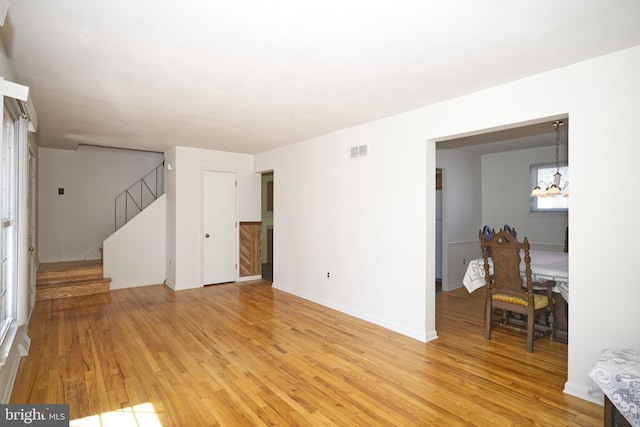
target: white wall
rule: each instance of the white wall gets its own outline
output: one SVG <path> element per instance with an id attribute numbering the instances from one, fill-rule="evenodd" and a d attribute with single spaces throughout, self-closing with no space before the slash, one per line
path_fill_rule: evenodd
<path id="1" fill-rule="evenodd" d="M 165 259 L 166 275 L 166 284 L 172 288 L 176 288 L 176 270 L 175 265 L 176 253 L 176 244 L 177 238 L 176 234 L 177 226 L 176 218 L 177 210 L 177 198 L 176 189 L 177 183 L 175 169 L 177 147 L 174 147 L 164 153 L 165 157 L 165 194 L 166 202 L 166 241 L 165 245 L 166 249 Z M 198 206 L 198 201 L 194 201 L 194 206 Z M 172 170 L 168 170 L 170 165 Z"/>
<path id="2" fill-rule="evenodd" d="M 421 340 L 433 339 L 435 335 L 434 318 L 426 319 L 425 311 L 434 312 L 434 292 L 427 292 L 425 261 L 429 252 L 429 274 L 434 282 L 435 242 L 426 247 L 426 211 L 430 212 L 429 233 L 434 233 L 435 193 L 427 198 L 426 186 L 435 188 L 435 162 L 433 156 L 427 159 L 424 133 L 416 132 L 413 124 L 405 128 L 397 117 L 339 132 L 258 155 L 256 159 L 256 170 L 274 170 L 274 265 L 273 278 L 275 287 L 351 314 Z M 369 156 L 350 159 L 350 146 L 368 145 Z"/>
<path id="3" fill-rule="evenodd" d="M 8 58 L 4 44 L 0 37 L 0 76 L 6 80 L 15 81 L 15 76 L 9 58 Z M 0 0 L 0 15 L 2 10 L 2 5 Z"/>
<path id="4" fill-rule="evenodd" d="M 481 227 L 482 219 L 482 172 L 480 155 L 460 150 L 436 150 L 436 165 L 443 170 L 443 222 L 444 226 L 443 263 L 444 273 L 442 289 L 446 291 L 463 286 L 462 282 L 467 266 L 467 262 L 480 256 L 477 230 Z"/>
<path id="5" fill-rule="evenodd" d="M 482 155 L 482 225 L 486 224 L 497 230 L 507 224 L 516 228 L 520 240 L 526 236 L 533 248 L 555 250 L 563 250 L 564 245 L 565 229 L 568 224 L 568 214 L 563 212 L 533 213 L 529 212 L 529 195 L 532 189 L 530 185 L 529 168 L 530 164 L 550 162 L 555 161 L 555 146 L 537 148 Z M 567 145 L 560 145 L 560 161 L 566 160 Z"/>
<path id="6" fill-rule="evenodd" d="M 435 140 L 549 120 L 568 115 L 571 121 L 569 152 L 571 169 L 570 264 L 571 287 L 567 392 L 588 399 L 589 372 L 604 347 L 640 348 L 640 337 L 632 326 L 640 324 L 640 287 L 635 279 L 637 251 L 632 248 L 638 237 L 636 201 L 633 196 L 638 176 L 640 121 L 640 46 L 399 115 L 257 155 L 256 171 L 273 169 L 278 189 L 275 193 L 274 286 L 425 340 L 435 336 L 434 288 Z M 593 250 L 593 227 L 604 223 L 625 224 L 624 239 L 612 236 L 617 246 L 611 251 Z M 369 144 L 371 156 L 358 162 L 348 160 L 349 146 Z M 455 239 L 477 240 L 477 226 L 470 227 Z M 616 170 L 615 186 L 602 177 L 608 168 Z M 608 202 L 595 201 L 592 194 L 608 194 Z M 332 270 L 331 280 L 326 278 L 326 270 Z"/>
<path id="7" fill-rule="evenodd" d="M 38 153 L 38 226 L 39 230 L 38 253 L 40 262 L 68 261 L 100 258 L 98 249 L 104 240 L 115 231 L 115 197 L 163 161 L 163 154 L 137 151 L 88 146 L 79 146 L 76 151 L 46 148 L 40 147 Z M 64 188 L 64 195 L 58 195 L 58 188 Z"/>
<path id="8" fill-rule="evenodd" d="M 253 155 L 177 147 L 166 153 L 167 162 L 171 162 L 173 170 L 167 173 L 166 184 L 168 214 L 167 219 L 167 284 L 177 290 L 203 286 L 202 271 L 202 206 L 203 192 L 202 177 L 205 170 L 236 172 L 238 176 L 238 221 L 260 221 L 260 203 L 261 175 L 253 172 Z"/>
<path id="9" fill-rule="evenodd" d="M 166 275 L 165 259 L 166 255 L 166 197 L 164 194 L 104 241 L 104 253 L 103 265 L 104 277 L 111 278 L 110 290 L 164 283 Z"/>

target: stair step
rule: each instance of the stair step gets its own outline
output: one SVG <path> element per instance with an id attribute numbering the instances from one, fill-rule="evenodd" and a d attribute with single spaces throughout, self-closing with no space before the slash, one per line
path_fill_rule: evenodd
<path id="1" fill-rule="evenodd" d="M 39 266 L 36 276 L 36 299 L 37 301 L 96 294 L 109 292 L 109 285 L 112 279 L 103 277 L 103 269 L 101 260 L 90 260 L 88 261 L 76 261 L 64 262 L 44 263 Z"/>
<path id="2" fill-rule="evenodd" d="M 70 281 L 101 279 L 103 278 L 103 268 L 100 260 L 95 260 L 91 261 L 78 261 L 50 263 L 41 264 L 37 271 L 36 280 L 37 286 L 47 284 L 60 283 Z"/>
<path id="3" fill-rule="evenodd" d="M 75 281 L 70 281 L 63 283 L 58 283 L 42 285 L 38 285 L 36 289 L 36 301 L 47 300 L 80 296 L 91 295 L 109 292 L 110 278 L 102 278 L 97 280 Z"/>

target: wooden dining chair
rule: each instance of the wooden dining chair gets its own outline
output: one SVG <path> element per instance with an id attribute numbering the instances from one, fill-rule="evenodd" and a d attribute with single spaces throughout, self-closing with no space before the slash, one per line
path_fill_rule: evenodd
<path id="1" fill-rule="evenodd" d="M 517 239 L 517 231 L 509 225 L 507 224 L 505 224 L 503 228 L 506 231 L 510 234 L 515 238 Z"/>
<path id="2" fill-rule="evenodd" d="M 481 232 L 485 239 L 491 239 L 495 234 L 495 230 L 494 230 L 490 227 L 487 225 L 485 225 L 482 230 Z"/>
<path id="3" fill-rule="evenodd" d="M 492 239 L 495 234 L 495 230 L 490 227 L 491 226 L 485 225 L 484 226 L 480 232 L 482 236 L 481 239 L 483 238 L 487 240 L 488 240 Z M 489 257 L 491 254 L 491 252 L 489 248 Z"/>
<path id="4" fill-rule="evenodd" d="M 485 279 L 487 283 L 487 289 L 485 315 L 485 338 L 490 340 L 492 325 L 499 325 L 525 332 L 527 336 L 527 352 L 533 352 L 533 339 L 547 334 L 554 341 L 554 302 L 552 292 L 555 281 L 539 282 L 533 282 L 530 264 L 529 242 L 527 238 L 521 243 L 510 233 L 502 229 L 489 239 L 485 239 L 484 235 L 480 232 L 481 247 L 484 261 Z M 542 315 L 548 320 L 546 325 L 536 323 L 536 318 Z M 520 272 L 520 264 L 524 258 L 524 273 Z M 503 316 L 497 316 L 496 309 L 503 310 Z M 520 319 L 512 314 L 521 314 Z M 538 289 L 535 293 L 534 288 Z"/>

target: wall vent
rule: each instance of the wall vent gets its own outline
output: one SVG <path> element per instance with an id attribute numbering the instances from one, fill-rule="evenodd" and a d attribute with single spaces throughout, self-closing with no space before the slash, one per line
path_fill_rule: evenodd
<path id="1" fill-rule="evenodd" d="M 364 157 L 368 155 L 368 145 L 360 145 L 362 146 L 357 146 L 351 147 L 350 151 L 352 159 L 360 157 Z"/>

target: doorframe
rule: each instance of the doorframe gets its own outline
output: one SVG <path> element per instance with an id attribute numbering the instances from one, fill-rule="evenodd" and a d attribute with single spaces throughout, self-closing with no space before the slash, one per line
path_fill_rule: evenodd
<path id="1" fill-rule="evenodd" d="M 447 222 L 448 215 L 447 214 L 447 172 L 446 168 L 436 167 L 441 170 L 442 178 L 442 191 L 441 196 L 442 200 L 441 213 L 442 217 L 441 224 L 442 229 L 441 238 L 441 259 L 442 291 L 450 290 L 448 286 L 449 281 L 448 276 L 448 245 Z M 435 195 L 435 189 L 434 191 L 434 197 Z"/>
<path id="2" fill-rule="evenodd" d="M 260 171 L 261 181 L 261 254 L 263 271 L 262 272 L 262 279 L 273 283 L 273 276 L 274 262 L 273 245 L 269 248 L 269 229 L 271 232 L 271 243 L 273 243 L 275 208 L 275 199 L 273 199 L 273 194 L 271 194 L 272 209 L 270 212 L 268 208 L 269 202 L 268 185 L 265 181 L 265 175 L 271 175 L 272 189 L 275 184 L 275 170 Z M 264 266 L 269 264 L 269 249 L 271 250 L 271 256 L 270 271 L 265 275 Z"/>
<path id="3" fill-rule="evenodd" d="M 439 225 L 442 227 L 441 243 L 440 264 L 442 284 L 442 291 L 448 290 L 449 276 L 449 239 L 447 233 L 447 172 L 446 168 L 438 167 L 436 161 L 436 169 L 440 169 L 442 176 L 442 191 L 441 195 L 442 199 L 442 217 Z M 434 191 L 434 197 L 436 194 L 434 189 Z"/>
<path id="4" fill-rule="evenodd" d="M 201 260 L 200 265 L 200 288 L 209 285 L 204 283 L 205 267 L 205 245 L 204 238 L 205 230 L 204 205 L 206 196 L 205 179 L 205 174 L 208 172 L 223 173 L 232 173 L 235 177 L 235 222 L 234 245 L 235 275 L 234 280 L 236 283 L 239 279 L 239 204 L 238 189 L 239 173 L 235 170 L 228 170 L 217 168 L 205 168 L 207 167 L 201 169 L 200 176 L 201 196 L 200 219 L 200 256 Z"/>

